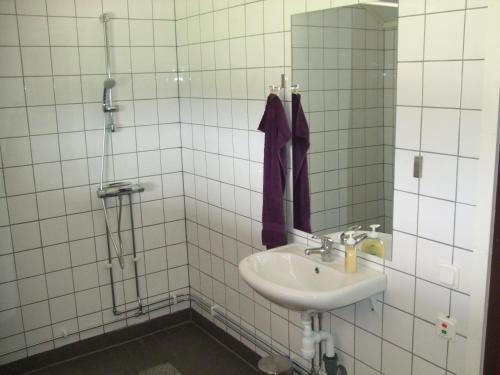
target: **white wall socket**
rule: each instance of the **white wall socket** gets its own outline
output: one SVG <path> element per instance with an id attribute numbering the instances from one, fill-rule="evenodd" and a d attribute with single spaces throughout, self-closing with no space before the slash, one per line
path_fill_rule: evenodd
<path id="1" fill-rule="evenodd" d="M 458 278 L 459 272 L 457 267 L 452 265 L 445 264 L 441 264 L 439 267 L 439 277 L 440 283 L 441 283 L 446 286 L 452 288 L 457 288 L 458 286 Z"/>
<path id="2" fill-rule="evenodd" d="M 456 328 L 457 320 L 443 314 L 439 314 L 436 324 L 436 331 L 437 335 L 446 339 L 450 340 L 454 340 L 456 336 Z"/>

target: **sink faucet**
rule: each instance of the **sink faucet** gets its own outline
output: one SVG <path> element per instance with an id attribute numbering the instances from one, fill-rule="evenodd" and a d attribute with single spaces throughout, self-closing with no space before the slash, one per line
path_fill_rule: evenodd
<path id="1" fill-rule="evenodd" d="M 350 231 L 356 232 L 357 231 L 362 229 L 362 225 L 355 225 L 350 227 L 345 231 L 340 234 L 340 243 L 341 245 L 345 245 L 347 240 L 347 237 L 346 233 Z M 359 243 L 368 237 L 366 233 L 361 233 L 359 234 L 355 234 L 353 237 L 357 245 Z"/>
<path id="2" fill-rule="evenodd" d="M 346 233 L 350 231 L 356 232 L 357 231 L 363 228 L 362 227 L 361 225 L 354 225 L 350 227 L 349 227 L 343 232 L 342 232 L 340 236 L 340 240 L 341 244 L 344 244 L 346 242 L 347 238 L 347 237 Z"/>
<path id="3" fill-rule="evenodd" d="M 313 238 L 317 239 L 319 238 L 321 241 L 321 245 L 320 247 L 312 248 L 307 248 L 304 253 L 307 255 L 316 254 L 320 254 L 321 256 L 321 260 L 325 262 L 331 262 L 333 259 L 332 254 L 332 250 L 334 242 L 331 238 L 327 236 L 323 236 L 317 237 L 318 236 L 313 236 Z"/>

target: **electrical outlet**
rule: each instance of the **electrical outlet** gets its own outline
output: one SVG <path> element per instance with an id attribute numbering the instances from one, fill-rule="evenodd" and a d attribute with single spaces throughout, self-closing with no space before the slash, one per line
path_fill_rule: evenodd
<path id="1" fill-rule="evenodd" d="M 448 286 L 446 287 L 455 288 L 458 286 L 458 278 L 459 272 L 457 267 L 452 265 L 442 264 L 439 267 L 439 279 L 442 284 Z"/>
<path id="2" fill-rule="evenodd" d="M 443 314 L 439 314 L 436 324 L 436 331 L 437 335 L 446 339 L 450 340 L 454 340 L 456 335 L 456 328 L 457 320 Z"/>

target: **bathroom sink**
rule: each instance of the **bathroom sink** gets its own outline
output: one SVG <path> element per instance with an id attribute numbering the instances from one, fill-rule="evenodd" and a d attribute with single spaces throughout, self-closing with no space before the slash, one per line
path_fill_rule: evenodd
<path id="1" fill-rule="evenodd" d="M 386 275 L 380 272 L 362 265 L 358 263 L 358 272 L 350 274 L 344 272 L 344 258 L 334 255 L 333 262 L 322 262 L 319 255 L 304 255 L 305 245 L 300 244 L 291 244 L 271 250 L 259 252 L 244 258 L 239 265 L 239 270 L 242 277 L 256 292 L 273 302 L 289 309 L 299 311 L 322 312 L 342 307 L 371 297 L 385 290 L 386 286 Z"/>

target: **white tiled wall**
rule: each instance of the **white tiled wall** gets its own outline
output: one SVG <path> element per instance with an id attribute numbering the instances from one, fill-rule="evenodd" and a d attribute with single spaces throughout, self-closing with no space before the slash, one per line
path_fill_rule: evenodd
<path id="1" fill-rule="evenodd" d="M 363 302 L 324 315 L 324 327 L 329 327 L 335 335 L 341 359 L 351 374 L 421 375 L 426 374 L 463 375 L 471 274 L 469 267 L 474 258 L 474 246 L 471 227 L 476 198 L 474 173 L 477 169 L 479 124 L 481 113 L 481 68 L 483 60 L 482 39 L 486 4 L 482 1 L 400 0 L 395 176 L 394 249 L 392 261 L 385 261 L 382 267 L 388 278 L 388 289 L 379 299 L 375 313 Z M 181 123 L 191 291 L 225 307 L 229 313 L 274 345 L 295 358 L 299 358 L 301 333 L 298 314 L 271 304 L 256 294 L 238 277 L 237 264 L 246 255 L 261 250 L 260 231 L 263 135 L 256 130 L 264 108 L 268 85 L 280 83 L 280 73 L 291 74 L 291 14 L 324 9 L 358 1 L 314 0 L 266 0 L 262 1 L 220 0 L 208 1 L 176 0 L 179 69 L 183 72 L 180 90 Z M 449 313 L 458 320 L 458 338 L 448 343 L 435 335 L 433 323 L 438 313 Z M 450 289 L 439 284 L 438 267 L 442 263 L 455 264 L 460 270 L 459 286 Z M 412 157 L 419 154 L 424 158 L 423 179 L 412 178 Z M 301 242 L 305 239 L 295 232 L 289 236 Z"/>
<path id="2" fill-rule="evenodd" d="M 0 148 L 1 152 L 0 201 L 0 363 L 17 359 L 150 318 L 153 314 L 119 321 L 112 315 L 104 221 L 96 190 L 99 178 L 103 117 L 100 107 L 105 69 L 104 33 L 98 17 L 104 12 L 111 12 L 114 18 L 110 21 L 112 70 L 117 83 L 113 95 L 120 108 L 117 118 L 118 127 L 109 145 L 107 181 L 129 180 L 143 183 L 146 190 L 133 201 L 136 242 L 140 257 L 139 266 L 141 294 L 145 302 L 159 300 L 171 291 L 188 287 L 188 278 L 178 98 L 174 0 L 6 0 L 0 2 Z M 121 307 L 135 307 L 135 294 L 131 254 L 130 223 L 127 204 L 124 208 L 126 267 L 123 273 L 114 259 L 117 300 Z M 116 228 L 117 208 L 110 208 L 112 226 Z M 169 313 L 168 308 L 154 314 Z"/>
<path id="3" fill-rule="evenodd" d="M 0 1 L 0 142 L 2 165 L 0 192 L 0 321 L 0 351 L 5 362 L 125 325 L 111 321 L 109 287 L 103 268 L 105 256 L 102 216 L 94 192 L 98 178 L 102 115 L 99 110 L 103 76 L 103 37 L 97 16 L 103 11 L 112 11 L 117 19 L 112 22 L 113 64 L 118 83 L 115 93 L 121 107 L 118 130 L 113 136 L 109 178 L 146 181 L 147 190 L 134 205 L 140 251 L 145 254 L 141 282 L 149 296 L 162 296 L 168 291 L 187 286 L 186 264 L 189 260 L 190 290 L 226 308 L 229 313 L 272 344 L 298 359 L 301 334 L 298 314 L 273 305 L 256 294 L 239 278 L 237 264 L 244 256 L 263 249 L 260 244 L 263 135 L 256 130 L 265 105 L 268 84 L 279 84 L 281 73 L 291 74 L 290 15 L 357 2 L 348 0 L 175 0 L 143 0 L 17 0 Z M 334 332 L 341 359 L 351 374 L 419 375 L 424 374 L 462 375 L 467 329 L 467 316 L 474 245 L 470 229 L 476 201 L 474 173 L 477 169 L 483 29 L 485 12 L 483 0 L 400 0 L 395 177 L 394 245 L 393 260 L 382 265 L 390 284 L 372 313 L 364 301 L 324 315 L 323 326 Z M 438 312 L 448 312 L 458 320 L 458 340 L 448 343 L 435 336 L 432 322 Z M 436 267 L 441 263 L 453 263 L 460 268 L 460 283 L 454 290 L 440 286 Z M 411 160 L 416 153 L 424 156 L 424 178 L 418 182 L 411 177 Z M 134 301 L 130 272 L 124 272 L 122 301 Z M 185 253 L 184 206 L 187 219 L 188 261 Z M 174 73 L 177 65 L 180 71 L 178 101 Z M 68 338 L 58 338 L 64 327 L 70 334 Z M 289 235 L 303 242 L 298 232 Z"/>

